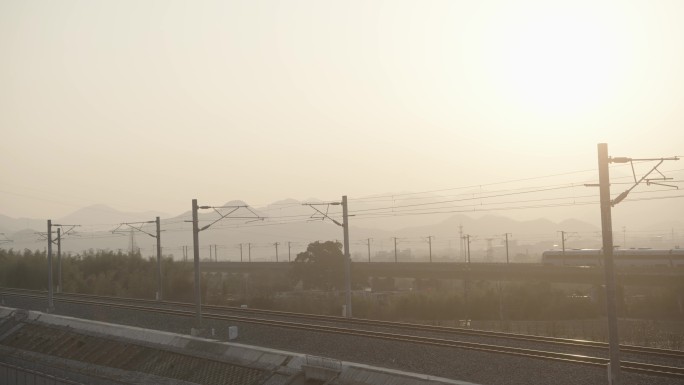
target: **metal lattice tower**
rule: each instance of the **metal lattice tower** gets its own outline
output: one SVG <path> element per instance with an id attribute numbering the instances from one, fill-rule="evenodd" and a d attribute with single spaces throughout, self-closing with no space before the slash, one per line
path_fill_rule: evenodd
<path id="1" fill-rule="evenodd" d="M 135 231 L 134 229 L 130 229 L 129 241 L 129 245 L 128 250 L 131 255 L 136 254 L 140 251 L 140 249 L 137 245 L 135 238 Z"/>

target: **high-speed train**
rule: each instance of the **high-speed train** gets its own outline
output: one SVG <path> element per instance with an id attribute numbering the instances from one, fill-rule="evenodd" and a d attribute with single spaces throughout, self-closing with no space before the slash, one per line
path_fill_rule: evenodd
<path id="1" fill-rule="evenodd" d="M 637 249 L 618 249 L 614 250 L 613 255 L 614 264 L 618 266 L 657 266 L 684 267 L 684 249 L 660 249 L 641 248 Z M 569 266 L 596 266 L 603 265 L 602 249 L 566 249 L 565 251 L 559 250 L 547 250 L 542 253 L 542 263 L 546 265 Z"/>

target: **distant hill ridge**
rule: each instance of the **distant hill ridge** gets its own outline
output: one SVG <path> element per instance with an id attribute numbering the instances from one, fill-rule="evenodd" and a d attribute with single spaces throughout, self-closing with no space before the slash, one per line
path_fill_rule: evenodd
<path id="1" fill-rule="evenodd" d="M 558 231 L 575 232 L 583 235 L 573 235 L 570 247 L 577 247 L 583 241 L 600 236 L 600 228 L 590 223 L 571 218 L 556 222 L 543 218 L 528 220 L 516 220 L 505 216 L 489 214 L 478 217 L 462 214 L 431 216 L 422 216 L 420 222 L 411 216 L 388 217 L 369 221 L 362 216 L 350 218 L 350 233 L 353 250 L 369 238 L 373 239 L 373 249 L 392 247 L 391 237 L 405 238 L 400 242 L 401 248 L 427 248 L 426 236 L 432 236 L 436 246 L 449 240 L 451 247 L 458 246 L 458 236 L 462 233 L 474 236 L 482 245 L 487 238 L 500 239 L 504 233 L 512 233 L 513 242 L 528 242 L 544 240 L 549 248 L 560 241 Z M 312 208 L 295 199 L 285 199 L 263 206 L 235 212 L 241 217 L 258 216 L 271 220 L 250 222 L 246 219 L 225 219 L 212 226 L 209 230 L 200 233 L 200 242 L 205 248 L 209 245 L 222 245 L 218 255 L 234 255 L 239 252 L 235 245 L 251 243 L 254 255 L 274 253 L 274 242 L 281 243 L 280 253 L 286 253 L 288 243 L 300 249 L 313 240 L 342 240 L 341 228 L 329 221 L 309 219 L 315 212 Z M 80 235 L 74 235 L 70 241 L 63 243 L 67 250 L 79 251 L 90 248 L 97 249 L 128 249 L 129 236 L 114 237 L 106 226 L 124 222 L 150 221 L 159 215 L 162 219 L 162 244 L 166 251 L 179 255 L 183 246 L 192 245 L 191 225 L 185 222 L 191 218 L 190 210 L 173 217 L 164 213 L 152 211 L 138 212 L 121 211 L 106 205 L 100 204 L 82 208 L 62 218 L 55 219 L 53 223 L 76 224 L 85 226 Z M 20 218 L 16 219 L 0 215 L 0 229 L 11 239 L 16 238 L 15 242 L 6 247 L 35 249 L 44 247 L 44 241 L 38 241 L 35 232 L 45 232 L 45 220 Z M 152 240 L 145 234 L 136 234 L 136 240 L 142 248 L 152 250 Z M 207 224 L 218 217 L 214 210 L 200 210 L 200 220 Z M 241 200 L 229 200 L 221 206 L 241 206 L 249 204 Z M 102 235 L 90 237 L 88 226 L 101 229 Z M 331 206 L 330 211 L 334 217 L 340 218 L 340 206 Z M 675 221 L 667 221 L 663 225 L 682 228 L 682 224 Z M 361 202 L 354 202 L 354 208 L 370 206 Z M 221 213 L 228 213 L 228 208 L 218 208 Z M 306 202 L 321 202 L 309 198 Z"/>

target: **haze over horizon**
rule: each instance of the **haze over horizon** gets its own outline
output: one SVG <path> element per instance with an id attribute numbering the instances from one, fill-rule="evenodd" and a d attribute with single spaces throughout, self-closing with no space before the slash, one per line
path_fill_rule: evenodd
<path id="1" fill-rule="evenodd" d="M 412 216 L 418 222 L 434 222 L 450 213 L 467 212 L 475 216 L 491 213 L 519 220 L 547 218 L 557 222 L 571 218 L 598 224 L 597 189 L 583 186 L 598 181 L 596 143 L 607 142 L 611 155 L 639 158 L 667 157 L 684 154 L 684 109 L 684 26 L 679 20 L 684 11 L 683 2 L 579 2 L 560 4 L 537 1 L 507 2 L 406 1 L 329 3 L 312 1 L 290 2 L 258 1 L 210 2 L 191 5 L 177 1 L 132 3 L 100 1 L 7 1 L 0 3 L 0 106 L 3 164 L 0 179 L 0 213 L 14 218 L 59 218 L 93 204 L 105 204 L 123 212 L 160 212 L 176 215 L 189 210 L 191 198 L 212 206 L 239 199 L 259 208 L 284 199 L 333 201 L 348 194 L 351 210 Z M 632 228 L 679 219 L 684 211 L 683 193 L 671 187 L 642 185 L 613 210 L 613 225 Z M 613 197 L 630 187 L 632 169 L 626 164 L 612 166 Z M 684 162 L 666 162 L 658 169 L 673 180 L 665 183 L 682 188 Z M 636 170 L 638 178 L 655 164 L 639 163 Z"/>
<path id="2" fill-rule="evenodd" d="M 567 248 L 600 248 L 600 225 L 575 219 L 556 221 L 541 218 L 526 220 L 516 220 L 500 214 L 488 212 L 467 213 L 447 212 L 430 215 L 367 216 L 365 212 L 375 206 L 359 200 L 359 217 L 350 218 L 351 249 L 357 260 L 366 260 L 368 241 L 371 245 L 375 256 L 382 259 L 391 257 L 394 237 L 398 237 L 398 246 L 404 258 L 425 258 L 428 252 L 427 237 L 431 236 L 436 258 L 458 258 L 460 235 L 470 235 L 474 255 L 480 258 L 494 250 L 494 260 L 501 260 L 505 232 L 509 235 L 512 252 L 527 261 L 535 260 L 543 250 L 560 247 L 561 231 L 565 231 Z M 309 242 L 339 239 L 341 229 L 328 220 L 324 221 L 311 208 L 293 200 L 286 200 L 263 207 L 242 208 L 237 214 L 241 219 L 228 217 L 220 220 L 217 213 L 210 210 L 200 210 L 200 226 L 212 224 L 208 232 L 202 232 L 200 249 L 204 258 L 210 257 L 212 248 L 220 248 L 221 260 L 239 260 L 241 254 L 235 249 L 240 245 L 250 245 L 256 260 L 274 260 L 273 249 L 275 241 L 287 246 L 288 253 L 301 251 Z M 154 212 L 122 212 L 104 205 L 95 205 L 79 209 L 63 218 L 53 218 L 53 223 L 79 224 L 63 243 L 63 251 L 79 253 L 89 250 L 130 250 L 129 227 L 123 222 L 133 222 L 134 227 L 142 226 L 136 240 L 144 256 L 154 252 L 155 247 L 148 244 L 150 240 L 144 233 L 154 233 L 154 224 L 140 224 L 151 220 L 156 215 L 161 217 L 162 241 L 164 252 L 180 257 L 191 240 L 190 222 L 191 213 L 187 211 L 176 215 Z M 684 244 L 684 223 L 676 220 L 643 224 L 639 227 L 614 226 L 614 236 L 619 247 L 677 248 Z M 44 240 L 36 234 L 45 228 L 45 219 L 12 219 L 0 214 L 0 233 L 12 241 L 4 247 L 20 250 L 44 249 Z M 319 207 L 332 217 L 341 220 L 339 206 Z M 262 217 L 259 221 L 245 219 L 245 215 Z M 227 205 L 242 205 L 249 202 L 231 201 Z M 398 201 L 398 208 L 404 207 L 405 201 Z M 233 209 L 218 209 L 224 214 Z M 70 230 L 68 225 L 62 231 Z"/>

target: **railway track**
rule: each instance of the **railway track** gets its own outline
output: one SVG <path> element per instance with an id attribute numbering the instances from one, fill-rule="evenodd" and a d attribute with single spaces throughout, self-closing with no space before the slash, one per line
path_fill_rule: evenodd
<path id="1" fill-rule="evenodd" d="M 610 362 L 607 358 L 542 350 L 464 341 L 411 334 L 399 334 L 393 331 L 399 330 L 417 332 L 442 333 L 446 335 L 465 335 L 516 341 L 540 343 L 550 347 L 593 349 L 605 351 L 608 345 L 600 342 L 482 331 L 467 329 L 396 322 L 326 316 L 276 311 L 204 305 L 202 315 L 204 319 L 256 324 L 265 326 L 377 339 L 441 347 L 465 349 L 561 362 L 605 367 Z M 182 317 L 195 317 L 194 304 L 189 303 L 113 297 L 104 297 L 84 294 L 60 293 L 55 295 L 55 301 L 90 306 L 101 306 Z M 665 376 L 684 379 L 684 352 L 680 351 L 628 345 L 621 345 L 621 351 L 648 357 L 662 357 L 677 365 L 659 365 L 650 363 L 631 361 L 621 361 L 621 368 L 625 371 L 643 374 Z M 0 295 L 39 299 L 45 299 L 46 292 L 18 289 L 1 289 Z M 388 328 L 394 332 L 359 329 L 351 326 L 364 326 Z M 273 317 L 307 321 L 312 323 L 305 323 L 298 321 L 275 319 Z M 327 325 L 322 323 L 344 324 L 344 327 Z"/>
<path id="2" fill-rule="evenodd" d="M 411 323 L 320 315 L 280 311 L 209 305 L 202 305 L 203 310 L 279 317 L 309 320 L 317 322 L 323 322 L 338 323 L 348 325 L 359 325 L 426 332 L 494 338 L 505 340 L 545 343 L 551 345 L 599 349 L 608 349 L 608 343 L 594 341 L 527 335 L 511 333 L 476 330 L 463 328 L 416 324 Z M 71 298 L 80 298 L 119 303 L 134 303 L 158 306 L 169 306 L 177 308 L 185 308 L 194 312 L 195 305 L 191 303 L 168 301 L 159 301 L 144 299 L 113 297 L 71 293 L 59 293 L 54 296 L 59 300 L 65 300 Z M 622 344 L 619 349 L 624 352 L 679 359 L 684 359 L 684 351 Z M 21 289 L 1 289 L 0 294 L 24 294 L 44 298 L 46 292 Z"/>

